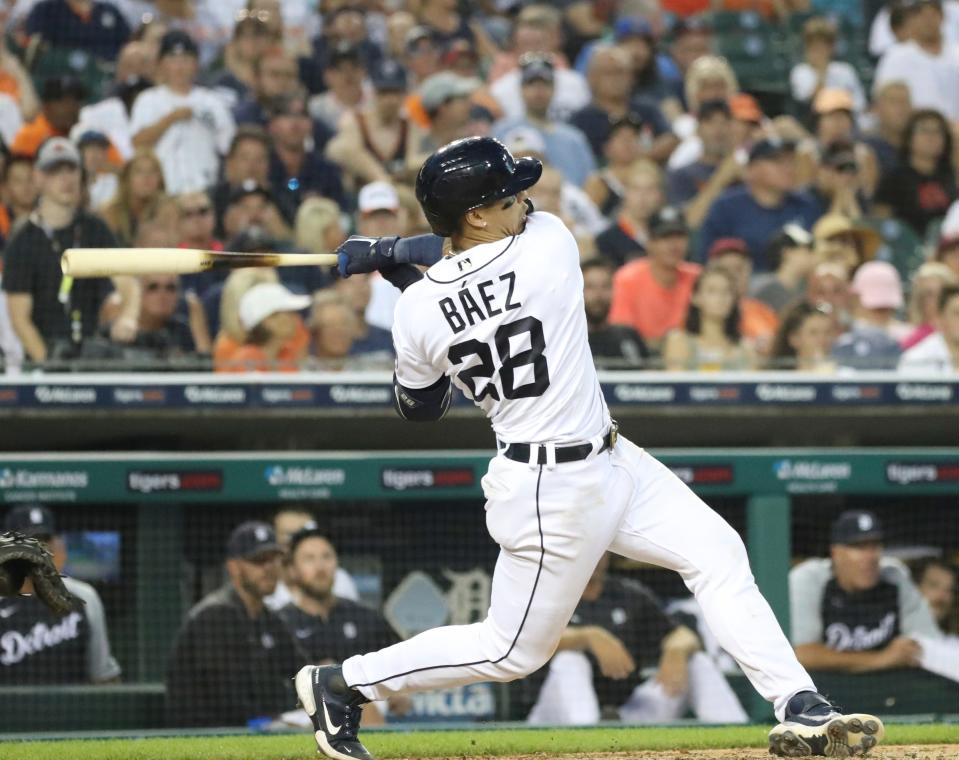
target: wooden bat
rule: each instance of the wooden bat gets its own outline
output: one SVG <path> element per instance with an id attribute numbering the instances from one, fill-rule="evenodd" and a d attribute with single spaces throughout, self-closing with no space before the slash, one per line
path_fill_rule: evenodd
<path id="1" fill-rule="evenodd" d="M 336 266 L 337 254 L 265 253 L 243 253 L 173 248 L 72 248 L 64 251 L 61 260 L 61 267 L 64 275 L 76 278 L 105 277 L 121 275 L 172 274 L 197 273 L 213 269 L 227 268 L 297 266 Z"/>

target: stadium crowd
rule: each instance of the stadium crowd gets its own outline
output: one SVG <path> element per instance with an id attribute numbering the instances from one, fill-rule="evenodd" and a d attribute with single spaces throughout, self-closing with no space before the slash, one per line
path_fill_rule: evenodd
<path id="1" fill-rule="evenodd" d="M 331 252 L 348 234 L 407 235 L 429 231 L 411 188 L 424 157 L 451 140 L 476 133 L 496 136 L 517 155 L 536 155 L 547 165 L 532 195 L 536 207 L 561 216 L 580 242 L 591 346 L 603 367 L 705 371 L 771 368 L 825 373 L 858 370 L 947 373 L 959 370 L 959 140 L 959 3 L 954 0 L 755 0 L 565 0 L 558 2 L 423 0 L 7 0 L 0 4 L 5 33 L 0 52 L 0 236 L 4 249 L 0 311 L 0 350 L 8 368 L 280 370 L 389 367 L 394 290 L 377 275 L 338 279 L 332 271 L 308 267 L 72 281 L 60 275 L 59 256 L 68 247 L 183 247 L 213 250 Z"/>

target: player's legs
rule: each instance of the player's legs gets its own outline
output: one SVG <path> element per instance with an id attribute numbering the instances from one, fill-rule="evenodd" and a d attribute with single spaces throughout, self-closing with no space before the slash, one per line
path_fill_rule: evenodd
<path id="1" fill-rule="evenodd" d="M 599 722 L 601 715 L 599 703 L 593 684 L 593 670 L 589 658 L 582 652 L 562 651 L 556 653 L 549 665 L 549 671 L 541 687 L 536 701 L 527 719 L 532 725 L 592 725 Z"/>
<path id="2" fill-rule="evenodd" d="M 569 463 L 552 468 L 516 463 L 501 457 L 494 458 L 482 483 L 487 500 L 487 527 L 492 538 L 502 547 L 494 572 L 489 614 L 482 623 L 436 628 L 377 652 L 351 657 L 342 665 L 346 682 L 369 699 L 383 699 L 397 693 L 449 687 L 480 681 L 509 681 L 528 675 L 550 659 L 593 571 L 621 522 L 624 500 L 611 498 L 609 494 L 629 488 L 627 475 L 612 468 L 608 454 L 581 462 Z"/>
<path id="3" fill-rule="evenodd" d="M 745 548 L 738 534 L 670 471 L 653 457 L 621 437 L 612 456 L 614 466 L 632 474 L 635 487 L 619 531 L 609 549 L 626 557 L 652 563 L 677 571 L 700 604 L 706 621 L 722 647 L 734 657 L 759 693 L 773 704 L 778 718 L 782 719 L 788 699 L 799 691 L 815 690 L 812 680 L 801 665 L 769 606 L 756 585 L 750 569 Z"/>

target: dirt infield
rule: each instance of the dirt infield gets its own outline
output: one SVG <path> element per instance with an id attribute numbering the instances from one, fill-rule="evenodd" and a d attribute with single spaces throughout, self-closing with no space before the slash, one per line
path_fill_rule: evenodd
<path id="1" fill-rule="evenodd" d="M 671 750 L 613 753 L 592 753 L 588 755 L 589 760 L 773 760 L 767 750 L 759 748 L 744 748 L 724 750 Z M 867 760 L 956 760 L 959 756 L 959 743 L 949 745 L 905 745 L 881 747 L 875 749 L 867 755 Z M 583 760 L 588 756 L 583 754 L 561 755 L 540 753 L 531 755 L 502 756 L 494 760 Z M 480 760 L 480 758 L 472 758 L 469 760 Z M 448 760 L 460 760 L 452 758 Z"/>

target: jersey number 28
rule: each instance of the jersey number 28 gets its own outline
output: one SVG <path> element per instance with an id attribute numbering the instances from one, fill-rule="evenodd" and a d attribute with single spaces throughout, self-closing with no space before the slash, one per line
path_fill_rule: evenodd
<path id="1" fill-rule="evenodd" d="M 542 322 L 531 316 L 501 325 L 495 333 L 494 341 L 500 362 L 498 373 L 504 399 L 516 399 L 542 396 L 550 384 L 547 362 L 544 355 L 545 343 Z M 475 355 L 480 362 L 459 373 L 460 379 L 471 387 L 474 400 L 481 401 L 488 396 L 498 401 L 502 398 L 493 377 L 497 372 L 489 345 L 476 339 L 470 339 L 450 346 L 448 358 L 453 365 L 462 363 L 467 357 Z M 530 348 L 512 355 L 510 351 L 510 338 L 528 333 Z M 532 364 L 534 377 L 531 381 L 519 386 L 515 385 L 516 369 Z M 486 383 L 480 388 L 479 379 L 487 379 Z"/>

